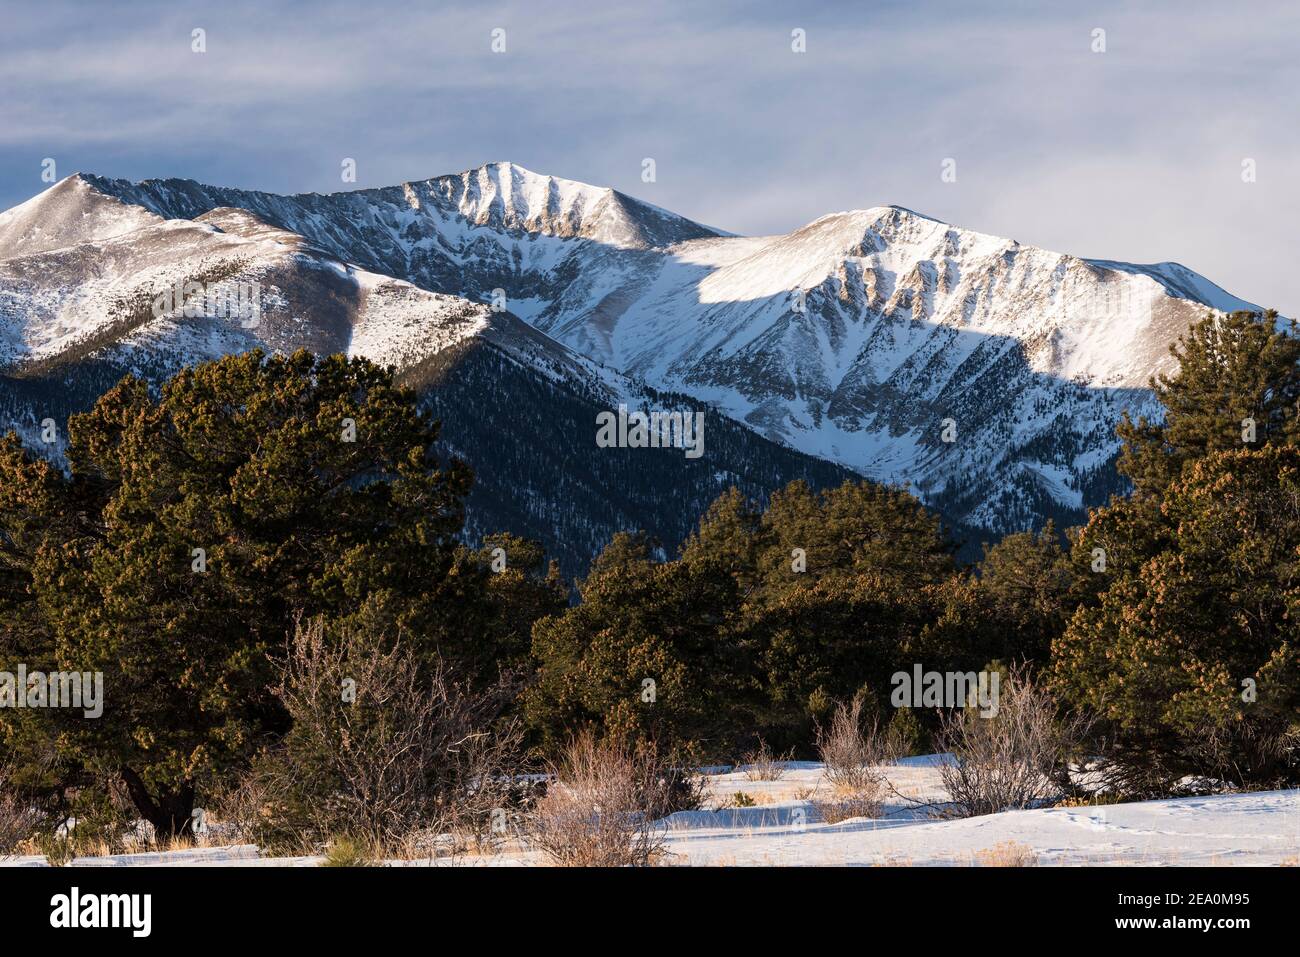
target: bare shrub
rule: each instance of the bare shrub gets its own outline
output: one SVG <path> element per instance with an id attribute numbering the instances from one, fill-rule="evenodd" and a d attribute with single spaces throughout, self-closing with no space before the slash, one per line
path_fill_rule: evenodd
<path id="1" fill-rule="evenodd" d="M 758 747 L 742 756 L 741 760 L 746 778 L 751 781 L 776 781 L 782 778 L 786 770 L 784 763 L 792 758 L 790 752 L 783 756 L 776 756 L 763 738 L 758 738 Z"/>
<path id="2" fill-rule="evenodd" d="M 246 828 L 266 842 L 318 848 L 324 839 L 348 837 L 372 848 L 400 848 L 412 832 L 432 828 L 440 832 L 472 834 L 486 840 L 509 797 L 511 774 L 522 732 L 515 723 L 500 718 L 514 691 L 507 683 L 480 690 L 452 679 L 441 666 L 426 666 L 397 644 L 386 648 L 358 630 L 328 636 L 320 621 L 297 622 L 281 672 L 277 693 L 294 723 L 282 746 L 261 763 L 244 790 L 231 801 Z"/>
<path id="3" fill-rule="evenodd" d="M 209 828 L 220 827 L 223 841 L 233 844 L 258 843 L 266 823 L 265 819 L 276 802 L 271 799 L 269 791 L 273 779 L 271 775 L 258 773 L 231 776 L 214 783 L 207 793 L 205 809 L 209 816 Z"/>
<path id="4" fill-rule="evenodd" d="M 1100 740 L 1095 749 L 1100 757 L 1091 765 L 1089 779 L 1094 789 L 1122 795 L 1126 800 L 1145 800 L 1226 792 L 1252 782 L 1248 789 L 1287 787 L 1286 770 L 1300 754 L 1300 725 L 1292 725 L 1284 718 L 1222 722 L 1206 719 L 1179 735 L 1179 743 L 1173 748 L 1166 739 L 1154 734 L 1147 739 L 1125 740 L 1126 735 Z M 1276 778 L 1270 781 L 1263 769 L 1279 769 Z M 1113 735 L 1115 728 L 1103 722 Z"/>
<path id="5" fill-rule="evenodd" d="M 1293 724 L 1284 715 L 1276 718 L 1224 723 L 1203 721 L 1195 733 L 1188 735 L 1186 774 L 1169 784 L 1165 792 L 1175 795 L 1187 793 L 1216 793 L 1244 785 L 1248 788 L 1282 787 L 1286 785 L 1285 769 L 1300 756 L 1300 726 Z M 1278 777 L 1270 782 L 1263 769 L 1277 769 Z"/>
<path id="6" fill-rule="evenodd" d="M 835 706 L 828 727 L 817 727 L 817 747 L 825 767 L 825 776 L 838 792 L 857 795 L 879 795 L 885 784 L 885 775 L 881 768 L 894 760 L 887 738 L 874 717 L 868 724 L 863 718 L 863 696 L 857 695 L 848 703 L 840 703 Z"/>
<path id="7" fill-rule="evenodd" d="M 1034 684 L 1025 668 L 1015 668 L 1002 681 L 996 714 L 984 718 L 976 708 L 958 708 L 941 715 L 937 741 L 940 751 L 951 753 L 953 759 L 939 766 L 941 780 L 950 797 L 949 811 L 956 816 L 967 817 L 1035 806 L 1062 792 L 1068 761 L 1087 731 L 1087 721 L 1077 717 L 1058 718 L 1056 702 L 1046 690 Z"/>
<path id="8" fill-rule="evenodd" d="M 665 776 L 654 753 L 646 749 L 635 751 L 610 739 L 600 739 L 588 728 L 572 739 L 558 763 L 551 767 L 552 781 L 530 817 L 530 841 L 550 862 L 563 866 L 650 866 L 663 852 L 665 834 L 657 820 L 668 808 L 672 776 Z"/>
<path id="9" fill-rule="evenodd" d="M 877 719 L 865 720 L 863 712 L 864 699 L 860 693 L 847 703 L 841 702 L 835 706 L 828 726 L 817 728 L 817 746 L 824 765 L 824 773 L 832 788 L 831 798 L 813 801 L 812 806 L 824 823 L 836 823 L 853 818 L 875 818 L 881 815 L 888 783 L 883 767 L 895 761 L 890 736 L 882 730 Z"/>
<path id="10" fill-rule="evenodd" d="M 0 857 L 24 854 L 42 854 L 53 864 L 65 863 L 80 855 L 132 852 L 148 845 L 152 837 L 152 828 L 137 819 L 135 811 L 116 772 L 87 770 L 63 778 L 69 769 L 59 766 L 53 750 L 44 749 L 19 761 L 16 755 L 0 756 Z"/>

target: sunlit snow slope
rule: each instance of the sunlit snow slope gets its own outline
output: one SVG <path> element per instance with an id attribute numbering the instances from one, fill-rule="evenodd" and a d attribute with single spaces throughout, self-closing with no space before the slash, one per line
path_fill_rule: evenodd
<path id="1" fill-rule="evenodd" d="M 996 532 L 1034 526 L 1052 516 L 1070 521 L 1120 487 L 1114 475 L 1115 425 L 1123 412 L 1158 415 L 1146 382 L 1170 365 L 1169 343 L 1204 313 L 1254 307 L 1177 264 L 1136 265 L 1076 258 L 950 225 L 900 207 L 885 206 L 828 215 L 786 235 L 739 238 L 617 192 L 494 162 L 467 172 L 380 189 L 286 196 L 173 180 L 125 181 L 77 175 L 0 217 L 0 357 L 15 363 L 85 353 L 113 344 L 150 344 L 149 356 L 201 357 L 255 345 L 349 351 L 408 367 L 510 321 L 522 320 L 540 331 L 541 368 L 559 362 L 606 397 L 649 389 L 685 395 L 766 438 L 878 480 L 908 485 L 955 521 Z M 250 332 L 218 324 L 149 322 L 126 328 L 110 305 L 129 291 L 208 268 L 262 281 L 272 305 L 263 328 Z"/>

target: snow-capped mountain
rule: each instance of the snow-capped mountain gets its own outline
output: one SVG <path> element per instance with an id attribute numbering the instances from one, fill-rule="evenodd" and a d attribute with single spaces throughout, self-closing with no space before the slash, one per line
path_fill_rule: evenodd
<path id="1" fill-rule="evenodd" d="M 963 229 L 893 205 L 832 214 L 785 235 L 740 238 L 616 192 L 495 163 L 462 173 L 380 189 L 286 196 L 172 180 L 127 181 L 76 175 L 0 217 L 0 358 L 16 370 L 64 357 L 96 356 L 111 342 L 124 363 L 187 361 L 251 346 L 347 351 L 412 369 L 481 342 L 514 343 L 514 357 L 533 369 L 564 368 L 560 378 L 601 404 L 661 392 L 687 396 L 770 441 L 882 481 L 907 484 L 958 523 L 997 532 L 1033 526 L 1052 516 L 1072 520 L 1114 490 L 1115 425 L 1123 411 L 1159 414 L 1145 384 L 1170 364 L 1169 342 L 1208 310 L 1255 308 L 1176 263 L 1142 266 L 1082 259 Z M 262 324 L 251 330 L 186 317 L 124 322 L 120 303 L 179 276 L 202 274 L 257 280 L 264 291 Z"/>
<path id="2" fill-rule="evenodd" d="M 159 383 L 184 365 L 254 348 L 359 354 L 393 367 L 441 420 L 443 447 L 469 460 L 477 475 L 466 510 L 470 536 L 505 530 L 542 541 L 568 575 L 578 575 L 616 531 L 643 528 L 670 549 L 683 539 L 710 501 L 732 484 L 757 497 L 798 478 L 819 487 L 844 481 L 850 473 L 824 461 L 778 445 L 721 416 L 708 423 L 707 456 L 693 461 L 676 449 L 605 449 L 593 456 L 596 416 L 617 407 L 683 409 L 696 404 L 687 396 L 658 393 L 565 347 L 512 314 L 463 297 L 433 291 L 344 261 L 324 247 L 246 208 L 218 206 L 185 219 L 169 218 L 101 191 L 89 177 L 72 177 L 0 217 L 0 427 L 16 429 L 28 444 L 58 456 L 63 441 L 44 447 L 42 424 L 47 418 L 62 426 L 128 372 Z M 649 207 L 627 203 L 647 218 L 646 232 L 621 220 L 622 201 L 605 202 L 589 188 L 554 219 L 513 208 L 534 229 L 617 231 L 618 242 L 639 243 L 671 223 Z M 189 293 L 187 282 L 210 289 L 257 290 L 257 310 L 228 309 L 225 297 Z M 672 489 L 672 508 L 665 508 L 664 489 Z"/>

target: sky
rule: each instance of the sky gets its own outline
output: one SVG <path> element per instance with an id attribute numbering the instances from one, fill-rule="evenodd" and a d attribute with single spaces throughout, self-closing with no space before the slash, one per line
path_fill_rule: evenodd
<path id="1" fill-rule="evenodd" d="M 0 19 L 0 210 L 46 189 L 41 177 L 49 158 L 59 179 L 77 170 L 124 178 L 175 177 L 278 192 L 328 191 L 389 185 L 508 160 L 538 172 L 615 188 L 712 226 L 743 234 L 784 233 L 832 211 L 896 204 L 966 227 L 1081 256 L 1137 262 L 1179 261 L 1244 299 L 1300 317 L 1300 42 L 1300 6 L 1294 0 L 1064 3 L 927 0 L 799 3 L 489 2 L 114 2 L 3 3 Z M 342 182 L 343 160 L 356 160 L 356 183 Z M 654 159 L 655 181 L 642 180 L 645 159 Z M 205 52 L 195 52 L 194 30 L 203 30 Z"/>

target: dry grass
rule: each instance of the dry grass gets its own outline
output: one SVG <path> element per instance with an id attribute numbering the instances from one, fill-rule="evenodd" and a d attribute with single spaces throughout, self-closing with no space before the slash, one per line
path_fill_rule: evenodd
<path id="1" fill-rule="evenodd" d="M 983 867 L 1023 867 L 1036 866 L 1038 862 L 1037 856 L 1032 847 L 1013 840 L 1009 840 L 975 852 L 972 865 Z"/>
<path id="2" fill-rule="evenodd" d="M 737 790 L 737 791 L 724 795 L 714 805 L 713 810 L 719 811 L 737 808 L 743 808 L 756 806 L 756 802 L 752 796 L 745 792 Z"/>
<path id="3" fill-rule="evenodd" d="M 32 805 L 8 785 L 12 775 L 11 769 L 5 765 L 0 765 L 0 860 L 7 856 L 19 853 L 21 847 L 32 838 L 38 822 L 38 816 Z"/>
<path id="4" fill-rule="evenodd" d="M 1109 792 L 1088 795 L 1068 796 L 1057 801 L 1051 806 L 1059 808 L 1081 808 L 1109 806 L 1123 803 L 1122 796 Z"/>
<path id="5" fill-rule="evenodd" d="M 828 799 L 811 801 L 812 806 L 824 823 L 833 824 L 856 818 L 877 818 L 881 816 L 883 804 L 877 795 L 849 792 L 841 792 Z"/>
<path id="6" fill-rule="evenodd" d="M 781 803 L 787 798 L 780 794 L 763 791 L 753 791 L 737 790 L 722 796 L 713 806 L 719 810 L 723 809 L 766 806 Z"/>
<path id="7" fill-rule="evenodd" d="M 384 859 L 385 855 L 383 851 L 365 840 L 347 836 L 342 836 L 332 840 L 328 846 L 323 860 L 320 866 L 329 867 L 359 867 L 372 866 Z"/>

